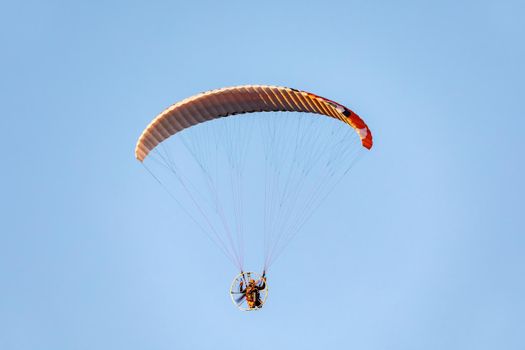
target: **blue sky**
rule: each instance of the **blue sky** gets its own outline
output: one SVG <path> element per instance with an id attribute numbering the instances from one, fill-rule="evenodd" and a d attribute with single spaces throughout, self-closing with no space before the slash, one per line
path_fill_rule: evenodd
<path id="1" fill-rule="evenodd" d="M 315 349 L 332 347 L 359 349 L 523 349 L 525 325 L 525 275 L 523 206 L 525 166 L 523 160 L 525 49 L 524 5 L 517 1 L 397 1 L 284 1 L 92 2 L 27 1 L 2 3 L 0 15 L 1 118 L 3 159 L 0 204 L 0 348 L 5 349 L 171 349 L 226 348 Z M 165 194 L 133 157 L 134 144 L 143 127 L 163 108 L 196 92 L 225 86 L 256 83 L 296 87 L 338 100 L 362 115 L 374 133 L 375 147 L 350 174 L 352 185 L 342 186 L 330 197 L 272 269 L 270 298 L 264 311 L 242 314 L 232 306 L 227 291 L 236 270 L 187 218 L 175 211 Z M 348 206 L 348 212 L 333 211 L 342 205 Z"/>

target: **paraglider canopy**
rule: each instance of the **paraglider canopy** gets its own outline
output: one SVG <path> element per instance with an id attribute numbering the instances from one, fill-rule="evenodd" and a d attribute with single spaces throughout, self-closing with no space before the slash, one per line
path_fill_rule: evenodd
<path id="1" fill-rule="evenodd" d="M 141 162 L 145 159 L 151 150 L 164 140 L 182 130 L 195 125 L 218 118 L 233 115 L 246 113 L 280 111 L 313 113 L 336 118 L 348 124 L 354 128 L 361 139 L 363 147 L 370 149 L 373 144 L 372 135 L 368 127 L 358 115 L 344 106 L 333 101 L 308 92 L 285 87 L 254 85 L 246 85 L 208 91 L 183 100 L 171 106 L 156 117 L 143 132 L 136 145 L 135 156 Z"/>

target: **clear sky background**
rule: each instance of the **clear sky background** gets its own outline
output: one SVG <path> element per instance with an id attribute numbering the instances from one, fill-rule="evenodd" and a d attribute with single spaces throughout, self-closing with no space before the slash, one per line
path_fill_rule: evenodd
<path id="1" fill-rule="evenodd" d="M 0 11 L 0 121 L 2 157 L 0 195 L 0 349 L 322 349 L 525 349 L 525 300 L 524 149 L 525 9 L 521 1 L 167 1 L 163 2 L 111 1 L 2 1 Z M 338 100 L 362 115 L 374 133 L 375 147 L 350 173 L 351 183 L 338 189 L 321 208 L 272 269 L 270 298 L 264 311 L 244 314 L 232 306 L 227 290 L 236 270 L 187 218 L 174 211 L 170 200 L 134 158 L 133 149 L 139 133 L 160 110 L 183 98 L 204 90 L 239 84 L 269 84 L 296 87 Z M 333 210 L 344 204 L 348 211 Z"/>

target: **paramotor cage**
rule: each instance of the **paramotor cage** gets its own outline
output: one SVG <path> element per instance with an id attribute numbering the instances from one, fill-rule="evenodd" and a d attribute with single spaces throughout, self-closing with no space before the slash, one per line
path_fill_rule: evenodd
<path id="1" fill-rule="evenodd" d="M 239 310 L 244 311 L 255 311 L 261 309 L 264 305 L 268 296 L 268 287 L 266 281 L 266 279 L 259 274 L 254 272 L 242 272 L 236 276 L 232 282 L 230 289 L 230 294 L 232 301 Z M 251 280 L 255 281 L 255 288 L 257 288 L 258 299 L 255 304 L 250 305 L 247 296 L 246 289 Z"/>

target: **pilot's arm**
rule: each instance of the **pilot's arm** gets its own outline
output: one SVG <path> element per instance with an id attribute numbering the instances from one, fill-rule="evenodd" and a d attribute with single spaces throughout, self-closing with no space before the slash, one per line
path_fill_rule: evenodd
<path id="1" fill-rule="evenodd" d="M 246 289 L 243 289 L 244 285 L 243 286 L 243 282 L 242 280 L 240 281 L 239 290 L 241 293 L 245 293 L 246 291 Z"/>
<path id="2" fill-rule="evenodd" d="M 266 278 L 264 277 L 263 276 L 259 282 L 259 285 L 257 287 L 258 290 L 262 290 L 265 289 L 266 285 L 265 286 Z"/>

